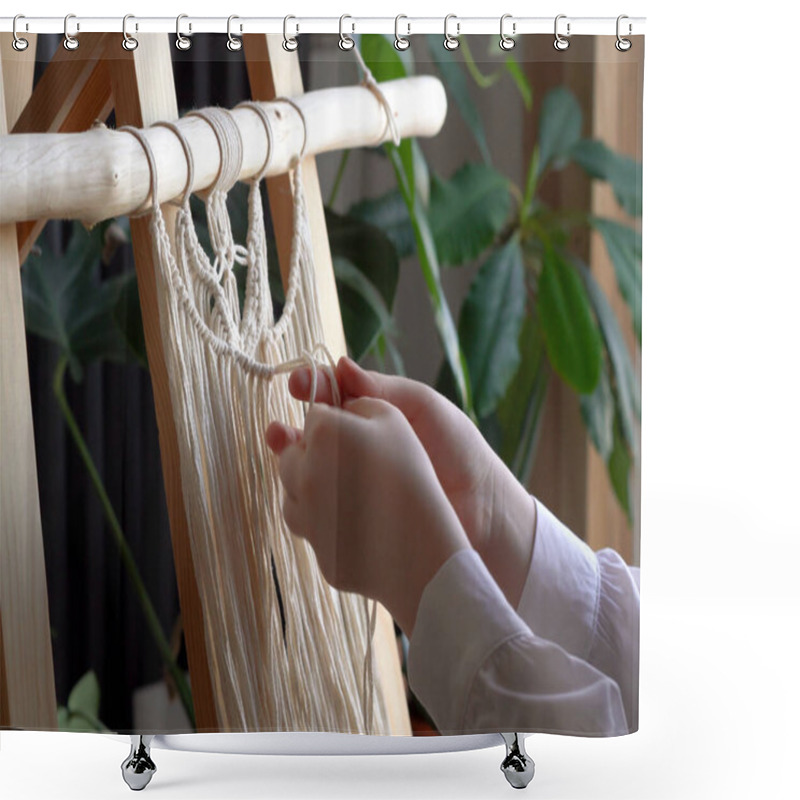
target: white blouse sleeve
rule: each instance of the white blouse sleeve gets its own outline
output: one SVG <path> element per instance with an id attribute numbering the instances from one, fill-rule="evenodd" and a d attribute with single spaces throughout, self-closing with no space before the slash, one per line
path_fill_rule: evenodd
<path id="1" fill-rule="evenodd" d="M 518 614 L 534 633 L 557 644 L 571 654 L 585 661 L 615 681 L 620 691 L 630 731 L 638 730 L 639 623 L 639 569 L 628 567 L 613 549 L 603 549 L 596 553 L 561 522 L 537 499 L 535 540 L 530 568 L 517 608 Z"/>
<path id="2" fill-rule="evenodd" d="M 453 555 L 439 570 L 422 594 L 408 655 L 409 684 L 443 734 L 507 731 L 531 731 L 585 735 L 622 735 L 630 730 L 617 682 L 598 669 L 556 643 L 534 633 L 510 605 L 475 550 L 464 549 Z"/>

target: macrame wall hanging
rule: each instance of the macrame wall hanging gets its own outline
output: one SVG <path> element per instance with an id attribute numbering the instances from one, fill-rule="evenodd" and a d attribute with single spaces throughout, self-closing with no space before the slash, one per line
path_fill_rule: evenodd
<path id="1" fill-rule="evenodd" d="M 390 733 L 386 710 L 375 684 L 372 645 L 376 608 L 362 597 L 336 591 L 323 579 L 310 545 L 289 532 L 282 515 L 282 492 L 275 457 L 266 445 L 265 432 L 272 419 L 303 428 L 304 405 L 290 396 L 285 373 L 307 362 L 316 380 L 315 356 L 326 356 L 303 191 L 299 153 L 290 170 L 294 215 L 290 270 L 284 308 L 275 322 L 268 280 L 266 239 L 260 184 L 269 164 L 269 151 L 261 171 L 250 180 L 247 244 L 235 244 L 225 198 L 241 172 L 243 142 L 229 111 L 215 108 L 193 113 L 210 125 L 219 143 L 221 166 L 215 183 L 203 193 L 213 262 L 200 244 L 190 210 L 194 166 L 190 147 L 176 124 L 162 121 L 180 139 L 187 160 L 188 178 L 171 232 L 157 203 L 153 202 L 150 221 L 157 278 L 162 340 L 179 443 L 182 487 L 202 609 L 210 673 L 220 730 L 259 731 L 279 730 Z M 150 166 L 150 198 L 158 198 L 157 171 L 152 149 L 139 129 L 126 127 L 142 143 Z M 260 116 L 272 142 L 270 118 L 259 103 L 243 103 Z M 240 307 L 237 264 L 246 270 L 243 303 Z"/>

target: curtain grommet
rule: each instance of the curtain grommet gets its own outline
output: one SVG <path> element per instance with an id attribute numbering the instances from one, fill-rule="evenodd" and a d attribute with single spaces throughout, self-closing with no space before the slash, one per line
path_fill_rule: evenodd
<path id="1" fill-rule="evenodd" d="M 559 51 L 567 50 L 570 44 L 569 39 L 560 34 L 558 28 L 559 19 L 567 19 L 567 15 L 563 14 L 560 14 L 555 17 L 554 28 L 554 48 Z M 566 35 L 568 38 L 571 34 L 571 25 L 568 20 L 566 28 Z"/>
<path id="2" fill-rule="evenodd" d="M 516 25 L 511 14 L 503 14 L 500 20 L 500 38 L 499 45 L 501 49 L 507 52 L 513 49 L 516 43 L 513 37 L 516 33 Z M 512 19 L 512 31 L 511 36 L 505 33 L 504 27 L 506 19 Z"/>
<path id="3" fill-rule="evenodd" d="M 623 19 L 629 19 L 628 15 L 621 15 L 617 18 L 616 27 L 616 36 L 617 40 L 615 44 L 616 49 L 621 52 L 628 52 L 632 47 L 632 40 L 622 37 L 620 31 L 620 24 Z M 632 26 L 630 22 L 628 24 L 628 35 L 631 35 L 632 31 Z"/>
<path id="4" fill-rule="evenodd" d="M 76 18 L 75 14 L 70 13 L 65 16 L 64 21 L 64 38 L 62 43 L 64 48 L 69 51 L 73 51 L 77 49 L 79 45 L 78 39 L 69 34 L 68 25 L 70 19 Z M 79 23 L 76 23 L 76 32 L 80 31 Z"/>
<path id="5" fill-rule="evenodd" d="M 177 49 L 186 52 L 192 47 L 192 39 L 183 35 L 180 29 L 180 24 L 182 19 L 188 18 L 188 14 L 179 14 L 176 19 L 176 38 L 175 45 Z M 189 26 L 189 33 L 191 34 L 192 26 L 190 21 Z"/>
<path id="6" fill-rule="evenodd" d="M 289 20 L 296 20 L 296 16 L 288 15 L 284 18 L 283 31 L 283 48 L 288 52 L 293 52 L 297 50 L 298 46 L 298 42 L 296 37 L 289 36 L 288 31 L 288 26 Z M 296 34 L 298 31 L 299 26 L 295 24 Z"/>
<path id="7" fill-rule="evenodd" d="M 13 19 L 12 28 L 13 39 L 12 44 L 13 49 L 19 52 L 23 52 L 28 48 L 29 44 L 28 40 L 18 35 L 17 30 L 17 24 L 19 19 L 25 19 L 25 16 L 21 14 L 16 14 Z M 26 24 L 26 30 L 27 28 L 27 22 Z"/>
<path id="8" fill-rule="evenodd" d="M 449 51 L 454 51 L 459 48 L 460 43 L 458 37 L 460 34 L 460 22 L 455 14 L 449 14 L 445 17 L 444 24 L 444 37 L 443 46 Z M 456 35 L 454 36 L 449 33 L 448 26 L 450 19 L 456 19 Z"/>
<path id="9" fill-rule="evenodd" d="M 127 20 L 135 17 L 131 14 L 126 14 L 123 18 L 122 28 L 123 38 L 121 45 L 127 51 L 131 51 L 136 50 L 139 44 L 138 40 L 127 32 Z M 138 32 L 138 23 L 136 23 L 135 28 Z"/>
<path id="10" fill-rule="evenodd" d="M 343 51 L 351 51 L 355 45 L 355 41 L 351 36 L 344 33 L 343 26 L 346 19 L 352 19 L 352 16 L 348 14 L 344 14 L 340 17 L 339 24 L 339 39 L 338 46 Z M 355 25 L 351 23 L 351 32 L 354 32 Z"/>
<path id="11" fill-rule="evenodd" d="M 407 23 L 407 33 L 405 37 L 401 36 L 399 32 L 399 21 L 402 19 L 408 19 L 407 15 L 401 14 L 395 18 L 395 38 L 394 45 L 395 49 L 401 52 L 405 51 L 410 47 L 411 43 L 409 38 L 411 33 L 410 28 L 410 23 Z"/>

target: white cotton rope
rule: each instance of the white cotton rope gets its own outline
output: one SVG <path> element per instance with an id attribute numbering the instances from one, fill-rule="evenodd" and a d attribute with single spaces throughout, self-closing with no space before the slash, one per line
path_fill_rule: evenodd
<path id="1" fill-rule="evenodd" d="M 219 143 L 221 164 L 215 183 L 202 194 L 214 256 L 213 262 L 199 243 L 189 204 L 194 173 L 191 149 L 175 123 L 160 122 L 180 139 L 187 161 L 187 182 L 178 205 L 171 238 L 158 200 L 157 171 L 153 150 L 141 129 L 122 126 L 142 143 L 150 169 L 150 220 L 163 346 L 179 446 L 182 487 L 195 571 L 202 605 L 209 667 L 220 730 L 391 733 L 381 693 L 376 691 L 372 645 L 378 606 L 366 598 L 333 589 L 322 577 L 311 545 L 290 533 L 282 516 L 283 493 L 275 456 L 266 445 L 266 429 L 272 419 L 302 429 L 306 408 L 289 394 L 287 381 L 273 379 L 305 364 L 311 371 L 311 403 L 316 393 L 318 369 L 327 374 L 338 406 L 340 401 L 333 360 L 323 342 L 323 336 L 299 157 L 293 160 L 290 175 L 295 217 L 285 305 L 277 323 L 273 318 L 260 183 L 271 158 L 271 128 L 267 112 L 255 104 L 244 104 L 260 115 L 267 131 L 268 149 L 263 168 L 250 182 L 247 244 L 234 243 L 225 197 L 240 173 L 242 147 L 238 128 L 227 109 L 193 112 L 212 127 Z M 238 263 L 247 269 L 242 311 L 234 268 Z"/>

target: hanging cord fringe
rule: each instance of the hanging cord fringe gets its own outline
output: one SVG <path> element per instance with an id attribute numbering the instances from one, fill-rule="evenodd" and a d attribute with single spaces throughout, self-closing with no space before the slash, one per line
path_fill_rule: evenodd
<path id="1" fill-rule="evenodd" d="M 165 303 L 162 315 L 162 337 L 190 331 L 217 357 L 209 364 L 224 383 L 220 387 L 225 393 L 233 389 L 225 362 L 239 369 L 251 395 L 240 395 L 240 402 L 252 403 L 252 392 L 264 391 L 268 400 L 272 378 L 306 364 L 311 372 L 310 408 L 315 400 L 318 369 L 328 376 L 335 406 L 342 405 L 333 358 L 321 340 L 296 348 L 294 357 L 288 357 L 289 341 L 297 341 L 300 330 L 321 332 L 320 322 L 313 323 L 308 311 L 317 303 L 314 282 L 300 265 L 310 262 L 309 238 L 299 159 L 295 159 L 290 177 L 294 207 L 294 226 L 286 300 L 281 318 L 273 325 L 265 271 L 266 255 L 259 182 L 268 165 L 271 152 L 271 129 L 266 112 L 253 106 L 264 122 L 268 137 L 268 151 L 261 172 L 251 182 L 250 214 L 247 248 L 233 244 L 224 197 L 238 176 L 241 162 L 241 142 L 237 128 L 229 112 L 217 108 L 199 114 L 213 129 L 219 143 L 222 166 L 214 186 L 204 193 L 215 255 L 213 265 L 197 240 L 189 206 L 194 170 L 191 149 L 175 123 L 157 123 L 169 128 L 180 140 L 187 159 L 187 183 L 178 201 L 174 246 L 169 237 L 158 200 L 157 170 L 152 149 L 143 131 L 129 126 L 119 128 L 133 134 L 144 148 L 150 169 L 149 196 L 135 214 L 151 213 L 150 224 L 159 275 L 167 290 L 159 293 L 159 304 Z M 378 605 L 364 597 L 364 657 L 360 691 L 363 732 L 372 733 L 375 702 L 381 712 L 381 728 L 386 730 L 385 710 L 375 694 L 373 642 Z M 183 353 L 178 343 L 171 375 L 172 391 L 192 403 L 197 390 L 188 358 L 195 362 L 197 354 Z M 227 687 L 233 706 L 225 700 L 224 715 L 230 724 L 249 725 L 243 721 L 252 707 L 241 694 L 238 687 Z M 233 263 L 247 264 L 248 272 L 244 308 L 240 321 Z M 288 571 L 283 570 L 282 592 L 296 593 L 301 587 L 288 564 Z M 172 312 L 163 295 L 173 292 L 188 328 Z M 201 456 L 182 441 L 181 468 Z M 301 675 L 324 677 L 312 663 L 298 665 Z M 328 723 L 305 721 L 307 725 L 337 729 L 332 717 Z M 290 707 L 279 697 L 268 697 L 277 710 Z M 272 351 L 286 353 L 271 363 L 263 357 Z M 359 640 L 346 626 L 343 632 L 352 645 Z M 227 664 L 233 654 L 225 650 L 210 659 L 223 657 Z M 214 540 L 192 544 L 206 549 Z M 296 104 L 285 99 L 299 111 L 305 130 L 305 119 Z M 274 553 L 283 552 L 293 560 L 282 544 Z M 252 380 L 266 380 L 262 390 Z M 315 582 L 308 589 L 319 597 Z M 320 624 L 327 634 L 327 623 L 321 618 Z M 215 675 L 223 663 L 214 662 Z M 329 612 L 317 606 L 329 621 Z M 273 549 L 281 540 L 273 540 Z"/>

